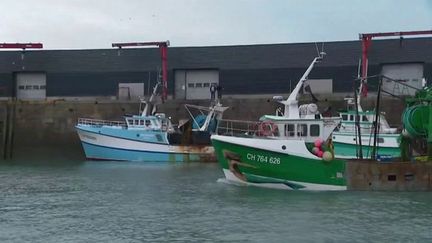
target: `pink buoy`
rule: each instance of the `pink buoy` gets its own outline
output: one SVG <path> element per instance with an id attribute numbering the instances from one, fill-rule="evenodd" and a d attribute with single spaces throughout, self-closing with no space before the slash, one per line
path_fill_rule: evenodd
<path id="1" fill-rule="evenodd" d="M 318 151 L 318 152 L 317 156 L 320 157 L 324 156 L 323 155 L 323 151 Z"/>
<path id="2" fill-rule="evenodd" d="M 320 150 L 318 147 L 313 147 L 312 149 L 312 153 L 316 155 L 317 155 Z"/>
<path id="3" fill-rule="evenodd" d="M 320 148 L 322 144 L 322 140 L 319 138 L 317 139 L 316 139 L 314 143 L 315 147 L 316 147 Z"/>

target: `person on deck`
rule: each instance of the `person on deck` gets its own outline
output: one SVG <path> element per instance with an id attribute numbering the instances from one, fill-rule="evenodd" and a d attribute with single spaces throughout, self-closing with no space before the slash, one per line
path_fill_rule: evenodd
<path id="1" fill-rule="evenodd" d="M 211 99 L 211 101 L 214 101 L 215 100 L 216 86 L 213 82 L 210 87 Z"/>
<path id="2" fill-rule="evenodd" d="M 221 85 L 217 85 L 216 89 L 217 93 L 218 100 L 219 99 L 223 98 L 222 97 L 222 93 L 223 87 Z"/>

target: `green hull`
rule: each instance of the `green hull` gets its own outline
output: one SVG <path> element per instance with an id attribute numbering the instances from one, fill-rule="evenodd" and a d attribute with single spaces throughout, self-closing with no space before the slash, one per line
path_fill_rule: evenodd
<path id="1" fill-rule="evenodd" d="M 334 148 L 335 153 L 337 158 L 343 158 L 350 159 L 350 158 L 354 159 L 358 158 L 358 145 L 349 144 L 343 143 L 333 142 Z M 398 158 L 401 156 L 401 152 L 399 147 L 379 147 L 378 146 L 377 151 L 378 156 L 382 155 L 389 156 L 393 158 Z M 362 148 L 363 158 L 369 158 L 370 160 L 372 154 L 373 146 L 368 146 L 362 145 Z"/>
<path id="2" fill-rule="evenodd" d="M 263 139 L 255 139 L 256 146 L 247 146 L 239 144 L 222 141 L 224 136 L 217 136 L 217 138 L 212 137 L 212 142 L 219 162 L 225 173 L 228 180 L 234 180 L 238 182 L 269 185 L 273 184 L 284 185 L 287 189 L 302 190 L 346 190 L 346 181 L 344 177 L 345 165 L 345 161 L 336 159 L 329 161 L 325 161 L 319 158 L 316 159 L 305 156 L 297 156 L 285 151 L 277 152 L 266 149 L 257 148 L 267 142 L 271 143 L 271 140 Z"/>

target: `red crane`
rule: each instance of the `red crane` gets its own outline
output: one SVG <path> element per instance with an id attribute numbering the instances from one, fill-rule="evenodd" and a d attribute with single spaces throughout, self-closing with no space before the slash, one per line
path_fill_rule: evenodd
<path id="1" fill-rule="evenodd" d="M 425 35 L 432 34 L 432 30 L 427 30 L 423 31 L 414 31 L 394 32 L 372 33 L 359 34 L 359 35 L 360 40 L 362 40 L 362 54 L 361 65 L 362 77 L 361 75 L 362 80 L 366 79 L 367 75 L 368 57 L 368 51 L 370 47 L 372 40 L 372 38 L 379 37 L 403 36 L 414 35 Z"/>
<path id="2" fill-rule="evenodd" d="M 24 49 L 22 50 L 29 49 L 39 49 L 43 48 L 43 44 L 41 43 L 0 43 L 0 48 L 3 49 Z"/>
<path id="3" fill-rule="evenodd" d="M 168 78 L 167 63 L 167 48 L 170 44 L 169 41 L 161 41 L 159 42 L 142 42 L 122 43 L 114 43 L 113 42 L 112 47 L 116 47 L 120 48 L 125 47 L 130 47 L 151 46 L 158 46 L 160 50 L 162 63 L 162 100 L 166 100 L 167 96 L 167 82 Z"/>

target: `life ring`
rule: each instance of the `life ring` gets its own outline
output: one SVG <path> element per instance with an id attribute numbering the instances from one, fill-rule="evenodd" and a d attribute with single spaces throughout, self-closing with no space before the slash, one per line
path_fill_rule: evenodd
<path id="1" fill-rule="evenodd" d="M 276 124 L 274 122 L 270 121 L 264 121 L 258 124 L 258 128 L 257 135 L 260 136 L 277 136 L 278 134 L 278 128 Z"/>

